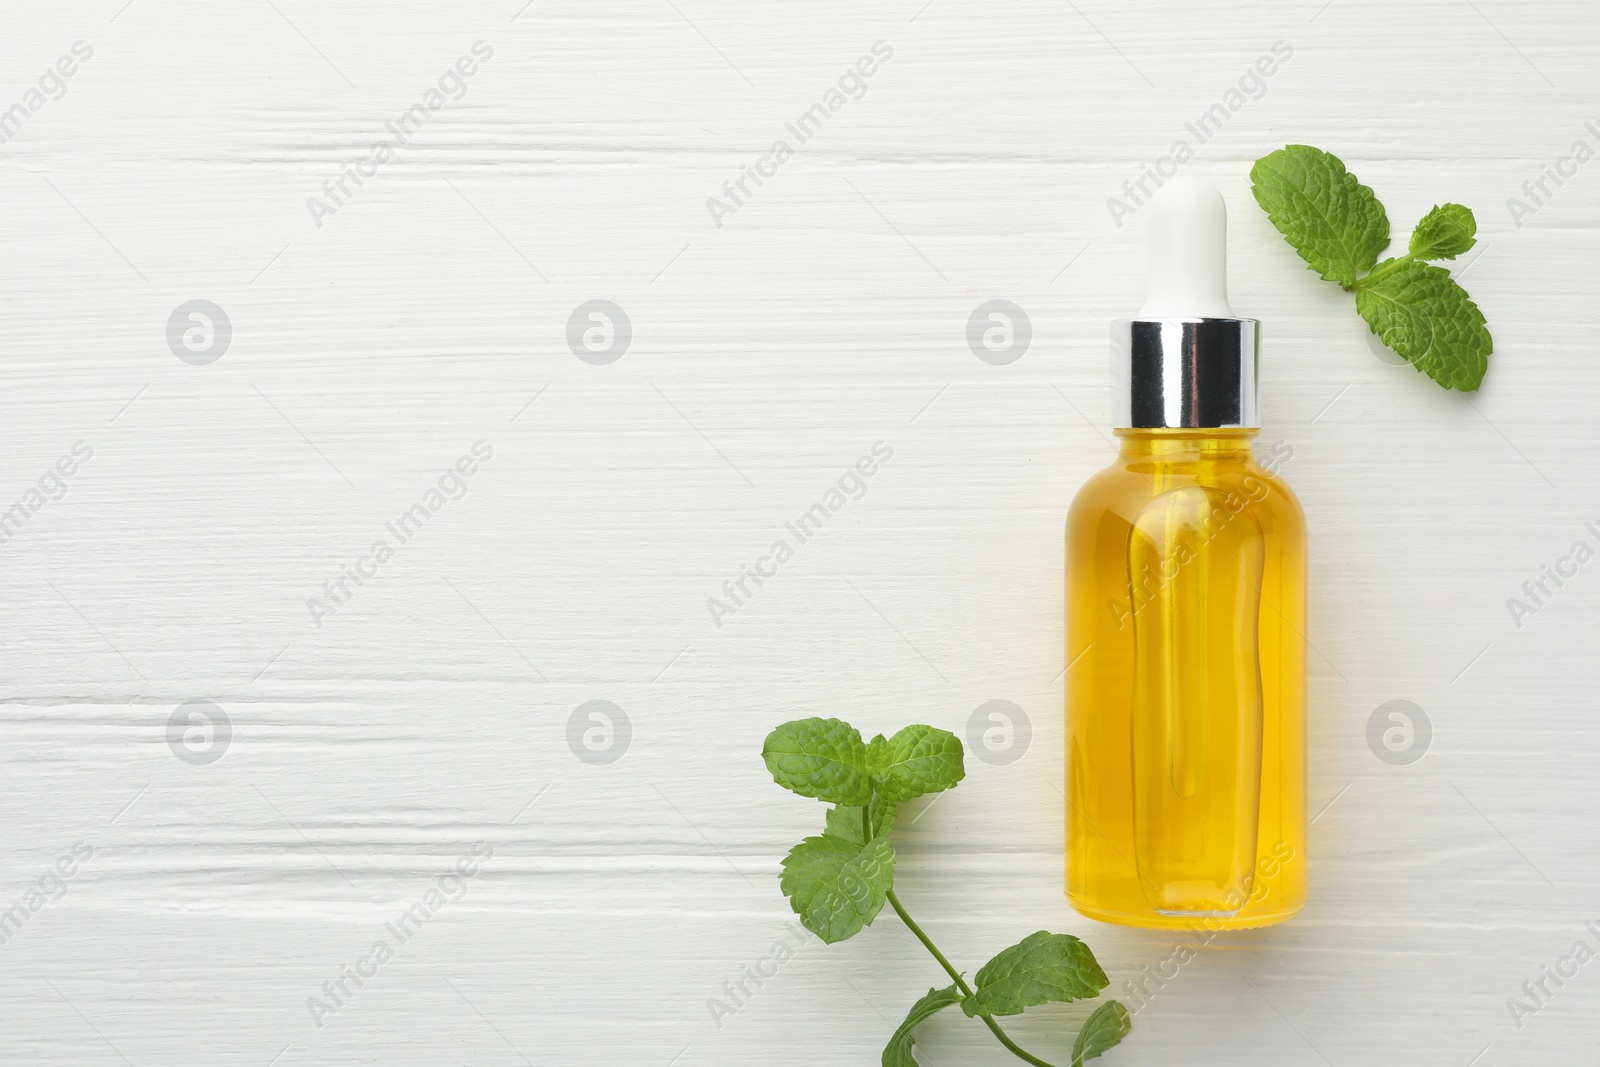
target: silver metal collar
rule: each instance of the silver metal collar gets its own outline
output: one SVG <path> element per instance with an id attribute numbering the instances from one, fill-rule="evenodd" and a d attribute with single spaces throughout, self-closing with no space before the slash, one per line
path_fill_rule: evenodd
<path id="1" fill-rule="evenodd" d="M 1111 410 L 1113 428 L 1259 428 L 1257 386 L 1259 321 L 1252 319 L 1230 318 L 1116 319 L 1111 327 L 1112 353 Z"/>

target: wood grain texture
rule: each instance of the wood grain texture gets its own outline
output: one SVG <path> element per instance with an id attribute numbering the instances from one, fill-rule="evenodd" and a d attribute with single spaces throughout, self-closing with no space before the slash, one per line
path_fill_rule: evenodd
<path id="1" fill-rule="evenodd" d="M 1590 162 L 1520 221 L 1506 205 L 1600 121 L 1596 9 L 1582 2 L 1059 4 L 1038 0 L 780 3 L 352 3 L 99 1 L 7 6 L 0 115 L 82 40 L 94 54 L 2 144 L 0 513 L 35 489 L 50 497 L 0 545 L 0 913 L 38 889 L 52 897 L 0 942 L 0 1060 L 8 1064 L 867 1064 L 938 971 L 892 915 L 837 947 L 795 938 L 774 875 L 785 848 L 818 825 L 821 810 L 774 787 L 756 755 L 769 728 L 804 713 L 838 714 L 873 732 L 920 720 L 961 732 L 985 700 L 1012 700 L 1032 722 L 1028 751 L 1007 766 L 971 760 L 968 780 L 897 830 L 902 898 L 962 968 L 1045 926 L 1088 939 L 1119 990 L 1172 955 L 1171 936 L 1102 926 L 1074 915 L 1061 896 L 1061 527 L 1075 487 L 1107 461 L 1106 321 L 1138 306 L 1143 222 L 1114 223 L 1106 204 L 1281 40 L 1294 52 L 1190 163 L 1222 185 L 1231 209 L 1233 302 L 1265 322 L 1264 443 L 1284 442 L 1311 528 L 1311 905 L 1287 926 L 1216 939 L 1151 999 L 1107 1064 L 1592 1064 L 1600 1053 L 1600 962 L 1587 962 L 1519 1026 L 1506 1004 L 1583 939 L 1600 951 L 1596 690 L 1600 563 L 1586 564 L 1518 627 L 1505 603 L 1600 523 L 1594 338 L 1600 162 Z M 1482 244 L 1455 268 L 1486 312 L 1498 345 L 1483 392 L 1466 399 L 1376 357 L 1347 296 L 1306 272 L 1248 198 L 1249 162 L 1287 141 L 1334 150 L 1387 204 L 1399 238 L 1438 200 L 1476 208 Z M 705 606 L 879 440 L 894 450 L 866 487 L 720 627 Z M 894 55 L 719 228 L 706 205 L 881 40 Z M 454 99 L 317 226 L 307 205 L 482 40 L 492 51 Z M 314 1021 L 308 1004 L 419 902 L 429 919 L 337 1012 Z M 1034 339 L 1019 361 L 990 366 L 967 349 L 968 317 L 992 298 L 1025 308 Z M 1434 732 L 1425 759 L 1393 767 L 1367 747 L 1368 717 L 1395 698 L 1424 708 Z M 633 340 L 608 366 L 577 359 L 565 338 L 574 309 L 600 298 L 626 309 Z M 214 363 L 180 361 L 167 341 L 174 309 L 198 299 L 224 308 L 233 338 Z M 233 730 L 220 760 L 185 763 L 169 744 L 169 719 L 189 700 L 214 701 Z M 568 744 L 574 712 L 596 699 L 622 708 L 632 731 L 620 759 L 585 763 Z M 979 1027 L 951 1015 L 927 1025 L 927 1063 L 1012 1063 Z M 795 954 L 720 1026 L 707 1004 L 786 937 Z M 306 603 L 387 536 L 394 554 L 316 626 Z M 1023 1043 L 1064 1062 L 1076 1013 L 1062 1008 L 1017 1023 Z M 479 841 L 493 853 L 436 908 L 427 897 Z M 385 527 L 433 490 L 442 504 L 403 545 Z M 493 449 L 455 498 L 439 481 L 479 441 Z M 57 487 L 47 473 L 81 440 L 94 453 Z"/>

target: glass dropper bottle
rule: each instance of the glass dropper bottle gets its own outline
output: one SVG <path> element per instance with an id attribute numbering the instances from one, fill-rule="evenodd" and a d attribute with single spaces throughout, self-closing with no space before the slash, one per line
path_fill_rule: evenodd
<path id="1" fill-rule="evenodd" d="M 1226 290 L 1226 209 L 1220 193 L 1204 179 L 1185 176 L 1168 181 L 1147 206 L 1149 262 L 1146 299 L 1137 316 L 1112 326 L 1112 420 L 1120 455 L 1085 484 L 1072 503 L 1066 534 L 1067 783 L 1066 890 L 1073 907 L 1095 919 L 1141 927 L 1226 929 L 1268 925 L 1293 916 L 1305 900 L 1305 534 L 1302 508 L 1287 486 L 1255 460 L 1250 443 L 1259 430 L 1257 395 L 1258 322 L 1234 314 Z"/>

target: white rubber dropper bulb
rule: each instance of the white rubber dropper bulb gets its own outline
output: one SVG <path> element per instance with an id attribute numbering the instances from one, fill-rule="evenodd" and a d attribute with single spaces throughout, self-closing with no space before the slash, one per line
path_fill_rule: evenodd
<path id="1" fill-rule="evenodd" d="M 1150 202 L 1147 214 L 1147 245 L 1148 263 L 1145 300 L 1136 317 L 1140 319 L 1186 318 L 1236 318 L 1226 295 L 1226 208 L 1222 196 L 1210 182 L 1199 176 L 1178 176 L 1162 185 Z"/>

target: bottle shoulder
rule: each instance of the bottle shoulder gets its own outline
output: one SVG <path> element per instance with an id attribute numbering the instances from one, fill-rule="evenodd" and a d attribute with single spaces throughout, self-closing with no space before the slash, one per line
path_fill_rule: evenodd
<path id="1" fill-rule="evenodd" d="M 1297 495 L 1284 479 L 1277 472 L 1258 467 L 1257 477 L 1269 488 L 1265 502 L 1287 519 L 1292 519 L 1295 524 L 1304 527 L 1304 509 Z"/>
<path id="2" fill-rule="evenodd" d="M 1121 456 L 1086 480 L 1072 500 L 1068 517 L 1069 526 L 1096 522 L 1109 512 L 1131 522 L 1149 503 L 1172 494 L 1188 495 L 1197 490 L 1227 502 L 1231 510 L 1255 513 L 1268 525 L 1283 529 L 1304 529 L 1303 509 L 1298 498 L 1281 475 L 1259 463 L 1252 454 L 1240 453 L 1236 458 L 1200 460 Z"/>

